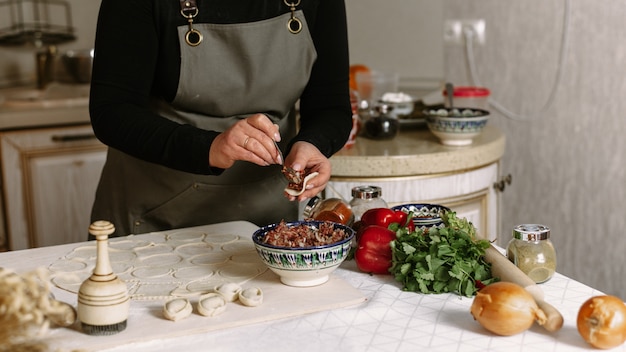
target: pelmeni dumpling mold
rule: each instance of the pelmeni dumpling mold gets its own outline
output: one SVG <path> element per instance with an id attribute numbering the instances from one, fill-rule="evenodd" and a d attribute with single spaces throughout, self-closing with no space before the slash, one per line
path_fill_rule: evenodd
<path id="1" fill-rule="evenodd" d="M 175 298 L 168 301 L 164 304 L 163 311 L 163 315 L 168 319 L 174 321 L 180 320 L 186 318 L 191 314 L 193 309 L 188 299 L 184 298 Z"/>
<path id="2" fill-rule="evenodd" d="M 218 315 L 224 312 L 226 308 L 226 299 L 221 294 L 212 292 L 212 293 L 205 294 L 200 296 L 198 302 L 198 312 L 203 315 L 210 317 Z"/>
<path id="3" fill-rule="evenodd" d="M 239 292 L 238 297 L 241 303 L 247 306 L 253 307 L 260 305 L 263 301 L 263 293 L 261 289 L 254 287 L 244 289 Z"/>

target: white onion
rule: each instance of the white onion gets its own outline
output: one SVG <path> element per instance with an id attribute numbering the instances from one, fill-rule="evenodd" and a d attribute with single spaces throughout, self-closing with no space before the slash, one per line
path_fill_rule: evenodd
<path id="1" fill-rule="evenodd" d="M 486 286 L 479 291 L 473 301 L 470 311 L 473 317 L 486 329 L 498 335 L 507 336 L 518 334 L 530 328 L 535 320 L 541 325 L 547 320 L 545 313 L 540 309 L 531 295 L 522 287 L 516 284 L 508 282 L 497 282 Z"/>
<path id="2" fill-rule="evenodd" d="M 622 300 L 618 297 L 610 295 L 593 296 L 583 303 L 580 308 L 577 317 L 577 328 L 580 334 L 588 343 L 597 348 L 604 349 L 609 349 L 623 344 L 626 340 L 626 306 Z"/>

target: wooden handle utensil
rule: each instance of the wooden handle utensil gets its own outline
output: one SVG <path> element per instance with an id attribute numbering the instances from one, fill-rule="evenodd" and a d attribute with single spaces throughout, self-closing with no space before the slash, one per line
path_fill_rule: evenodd
<path id="1" fill-rule="evenodd" d="M 561 314 L 556 308 L 545 301 L 542 289 L 516 266 L 510 260 L 494 247 L 491 246 L 485 250 L 485 260 L 491 264 L 491 272 L 494 277 L 499 277 L 501 281 L 511 282 L 519 285 L 523 287 L 532 295 L 540 309 L 546 314 L 547 320 L 542 326 L 547 330 L 551 332 L 557 331 L 563 326 L 563 318 Z"/>

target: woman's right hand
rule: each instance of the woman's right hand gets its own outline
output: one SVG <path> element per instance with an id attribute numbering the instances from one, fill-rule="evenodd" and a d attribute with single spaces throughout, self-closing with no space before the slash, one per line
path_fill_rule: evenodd
<path id="1" fill-rule="evenodd" d="M 236 160 L 248 161 L 261 166 L 266 166 L 272 164 L 282 164 L 282 162 L 273 141 L 280 141 L 280 135 L 278 125 L 274 124 L 266 115 L 258 113 L 237 122 L 228 129 L 217 136 L 211 145 L 209 152 L 209 162 L 210 166 L 224 169 L 231 167 Z"/>

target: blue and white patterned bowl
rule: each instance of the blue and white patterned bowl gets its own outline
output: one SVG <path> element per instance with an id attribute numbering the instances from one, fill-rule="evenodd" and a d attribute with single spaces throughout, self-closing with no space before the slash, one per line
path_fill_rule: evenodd
<path id="1" fill-rule="evenodd" d="M 415 204 L 404 204 L 392 207 L 391 210 L 400 210 L 406 213 L 413 213 L 413 222 L 416 228 L 423 230 L 430 228 L 434 226 L 439 227 L 443 227 L 444 225 L 441 215 L 443 211 L 450 211 L 450 208 L 436 204 L 419 203 Z"/>
<path id="2" fill-rule="evenodd" d="M 267 232 L 275 228 L 279 224 L 272 224 L 261 228 L 254 233 L 252 238 L 258 254 L 263 262 L 271 270 L 279 276 L 282 283 L 291 286 L 303 287 L 320 285 L 329 280 L 329 276 L 347 257 L 351 248 L 351 242 L 355 235 L 354 229 L 338 223 L 333 223 L 335 229 L 343 229 L 348 237 L 338 242 L 323 246 L 295 248 L 275 246 L 262 242 Z M 310 221 L 299 221 L 286 223 L 288 227 L 298 226 L 303 224 L 317 229 L 322 221 Z"/>
<path id="3" fill-rule="evenodd" d="M 424 113 L 428 127 L 433 134 L 438 137 L 441 143 L 445 145 L 456 146 L 463 146 L 472 144 L 474 138 L 481 134 L 489 119 L 489 111 L 478 109 L 472 109 L 473 113 L 471 116 L 445 116 L 444 110 L 450 113 L 451 109 L 426 110 Z M 458 108 L 459 111 L 464 111 L 464 108 Z"/>

